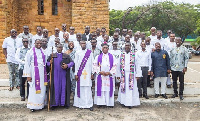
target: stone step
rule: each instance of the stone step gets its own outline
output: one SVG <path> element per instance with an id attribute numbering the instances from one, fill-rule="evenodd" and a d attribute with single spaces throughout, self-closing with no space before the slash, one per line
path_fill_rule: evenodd
<path id="1" fill-rule="evenodd" d="M 200 88 L 200 83 L 185 83 L 184 88 L 184 94 L 189 95 L 200 95 L 200 90 L 199 86 Z M 9 83 L 8 79 L 0 79 L 0 87 L 9 87 Z M 147 89 L 148 95 L 152 95 L 156 94 L 154 92 L 154 88 L 150 88 L 148 87 Z M 166 88 L 166 94 L 173 94 L 173 88 Z M 5 95 L 6 97 L 6 93 L 7 93 L 6 91 Z"/>

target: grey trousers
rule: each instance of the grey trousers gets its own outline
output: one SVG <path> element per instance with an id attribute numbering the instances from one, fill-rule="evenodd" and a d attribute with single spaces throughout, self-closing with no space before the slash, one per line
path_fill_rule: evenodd
<path id="1" fill-rule="evenodd" d="M 10 87 L 12 87 L 17 86 L 15 87 L 20 86 L 19 77 L 19 69 L 18 71 L 19 64 L 15 64 L 15 63 L 8 62 L 7 65 L 8 65 L 9 73 L 9 77 Z"/>

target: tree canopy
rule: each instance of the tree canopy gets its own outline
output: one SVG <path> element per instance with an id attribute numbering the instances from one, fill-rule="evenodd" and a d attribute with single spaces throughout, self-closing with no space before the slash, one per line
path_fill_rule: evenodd
<path id="1" fill-rule="evenodd" d="M 131 7 L 124 11 L 118 10 L 111 10 L 110 13 L 110 34 L 112 35 L 114 31 L 115 28 L 124 28 L 131 29 L 134 31 L 132 32 L 141 31 L 149 31 L 151 27 L 156 27 L 158 31 L 159 30 L 162 30 L 164 34 L 168 29 L 172 30 L 178 36 L 179 36 L 184 39 L 190 34 L 194 34 L 195 32 L 199 34 L 200 32 L 200 5 L 194 5 L 182 3 L 180 4 L 168 1 L 165 2 L 159 2 L 159 3 L 142 6 Z"/>

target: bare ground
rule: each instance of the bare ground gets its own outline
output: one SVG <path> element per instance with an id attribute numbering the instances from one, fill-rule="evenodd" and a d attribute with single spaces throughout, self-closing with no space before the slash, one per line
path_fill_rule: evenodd
<path id="1" fill-rule="evenodd" d="M 190 121 L 196 121 L 200 120 L 200 104 L 198 103 L 188 103 L 190 104 L 182 103 L 175 103 L 171 105 L 165 105 L 167 104 L 162 105 L 150 106 L 144 105 L 130 109 L 129 109 L 118 104 L 113 108 L 96 108 L 96 106 L 93 112 L 92 112 L 87 109 L 80 109 L 73 107 L 69 109 L 65 109 L 62 107 L 57 108 L 48 112 L 46 108 L 40 111 L 32 112 L 25 108 L 1 108 L 0 115 L 0 120 L 3 121 L 19 120 L 22 121 L 39 121 L 37 120 L 44 121 L 63 121 L 67 120 L 74 121 L 99 121 L 103 120 L 116 121 Z"/>

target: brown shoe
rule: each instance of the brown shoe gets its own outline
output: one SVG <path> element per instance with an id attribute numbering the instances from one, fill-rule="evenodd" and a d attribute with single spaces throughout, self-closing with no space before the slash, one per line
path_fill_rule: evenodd
<path id="1" fill-rule="evenodd" d="M 7 90 L 11 91 L 15 88 L 13 87 L 11 87 Z"/>

